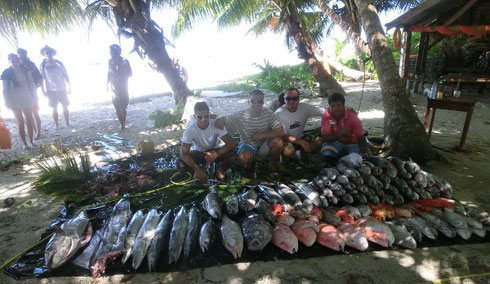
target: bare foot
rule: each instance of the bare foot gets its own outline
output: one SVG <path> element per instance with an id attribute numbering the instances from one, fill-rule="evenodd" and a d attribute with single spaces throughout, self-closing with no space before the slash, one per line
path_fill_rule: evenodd
<path id="1" fill-rule="evenodd" d="M 221 181 L 222 181 L 226 178 L 226 174 L 225 171 L 224 171 L 220 169 L 216 174 L 216 178 Z"/>
<path id="2" fill-rule="evenodd" d="M 31 148 L 26 144 L 24 144 L 23 147 L 24 150 L 27 150 Z"/>

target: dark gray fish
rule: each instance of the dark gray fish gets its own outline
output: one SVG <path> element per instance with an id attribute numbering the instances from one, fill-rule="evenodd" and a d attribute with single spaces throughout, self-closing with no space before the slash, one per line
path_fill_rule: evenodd
<path id="1" fill-rule="evenodd" d="M 348 194 L 347 194 L 343 196 L 342 195 L 341 199 L 343 203 L 348 204 L 352 204 L 354 201 L 354 199 L 352 195 Z"/>
<path id="2" fill-rule="evenodd" d="M 422 232 L 418 227 L 407 220 L 407 219 L 399 217 L 395 217 L 395 218 L 393 221 L 397 224 L 404 227 L 411 235 L 415 240 L 418 244 L 419 243 L 422 241 Z"/>
<path id="3" fill-rule="evenodd" d="M 276 189 L 282 197 L 285 202 L 295 207 L 299 207 L 303 204 L 302 203 L 300 199 L 297 195 L 291 188 L 286 185 L 282 183 L 276 183 Z"/>
<path id="4" fill-rule="evenodd" d="M 318 176 L 314 178 L 312 182 L 314 183 L 316 187 L 321 188 L 323 188 L 325 185 L 323 181 L 320 177 L 318 177 Z"/>
<path id="5" fill-rule="evenodd" d="M 338 163 L 336 167 L 338 171 L 344 175 L 349 178 L 358 177 L 360 176 L 360 173 L 355 169 L 346 165 L 343 163 Z"/>
<path id="6" fill-rule="evenodd" d="M 338 204 L 339 200 L 339 198 L 335 196 L 332 196 L 328 198 L 327 199 L 330 205 L 334 205 Z"/>
<path id="7" fill-rule="evenodd" d="M 343 188 L 350 191 L 355 190 L 356 186 L 355 184 L 348 182 L 348 183 L 343 185 Z"/>
<path id="8" fill-rule="evenodd" d="M 363 165 L 367 165 L 370 169 L 374 169 L 372 168 L 376 166 L 372 163 L 366 160 L 363 160 Z"/>
<path id="9" fill-rule="evenodd" d="M 417 247 L 417 243 L 415 239 L 412 236 L 406 229 L 405 227 L 401 226 L 395 224 L 390 222 L 386 222 L 393 234 L 395 238 L 395 244 L 399 246 L 407 248 L 414 249 Z"/>
<path id="10" fill-rule="evenodd" d="M 324 175 L 329 179 L 334 181 L 339 173 L 337 169 L 332 167 L 330 168 L 322 168 L 324 169 L 320 170 L 320 174 Z"/>
<path id="11" fill-rule="evenodd" d="M 406 161 L 404 165 L 404 166 L 408 173 L 414 173 L 420 170 L 420 168 L 418 164 L 412 161 Z"/>
<path id="12" fill-rule="evenodd" d="M 210 219 L 203 224 L 200 231 L 199 240 L 199 244 L 202 252 L 204 253 L 210 249 L 214 243 L 216 239 L 217 234 L 217 230 L 216 226 L 212 220 Z"/>
<path id="13" fill-rule="evenodd" d="M 383 172 L 382 168 L 378 167 L 379 166 L 374 166 L 371 170 L 371 175 L 376 176 L 380 176 Z"/>
<path id="14" fill-rule="evenodd" d="M 349 182 L 349 181 L 348 177 L 342 174 L 340 175 L 338 175 L 335 181 L 340 184 L 343 185 L 348 184 Z"/>
<path id="15" fill-rule="evenodd" d="M 394 178 L 393 177 L 392 182 L 398 189 L 402 189 L 407 188 L 409 187 L 407 183 L 404 179 L 401 179 L 397 177 L 398 178 Z"/>
<path id="16" fill-rule="evenodd" d="M 261 251 L 272 239 L 272 227 L 261 215 L 257 214 L 253 214 L 245 218 L 242 223 L 242 229 L 244 238 L 247 244 L 248 250 L 253 251 Z"/>
<path id="17" fill-rule="evenodd" d="M 423 171 L 420 170 L 415 173 L 414 179 L 417 183 L 420 186 L 424 188 L 428 186 L 428 184 L 427 173 Z"/>
<path id="18" fill-rule="evenodd" d="M 411 201 L 415 201 L 420 199 L 420 197 L 418 193 L 414 191 L 412 191 L 412 193 L 408 196 Z"/>
<path id="19" fill-rule="evenodd" d="M 360 205 L 356 205 L 356 207 L 358 210 L 361 216 L 361 217 L 365 217 L 371 215 L 372 211 L 368 205 L 364 204 L 358 204 Z"/>
<path id="20" fill-rule="evenodd" d="M 364 204 L 367 203 L 367 198 L 363 193 L 359 193 L 353 196 L 356 202 Z"/>
<path id="21" fill-rule="evenodd" d="M 327 208 L 329 205 L 327 198 L 323 196 L 321 196 L 319 197 L 321 202 L 320 207 Z"/>
<path id="22" fill-rule="evenodd" d="M 370 168 L 367 164 L 363 163 L 358 170 L 358 172 L 363 176 L 372 174 L 371 173 L 371 166 Z"/>
<path id="23" fill-rule="evenodd" d="M 239 210 L 239 200 L 237 196 L 233 194 L 226 202 L 226 210 L 228 214 L 232 216 L 237 214 Z"/>
<path id="24" fill-rule="evenodd" d="M 322 213 L 322 218 L 323 222 L 330 224 L 337 227 L 338 226 L 341 224 L 341 220 L 339 216 L 336 213 L 334 209 L 328 208 L 326 209 L 320 209 Z"/>
<path id="25" fill-rule="evenodd" d="M 360 218 L 361 218 L 361 214 L 358 208 L 357 208 L 353 206 L 348 205 L 344 205 L 341 209 L 346 210 L 348 214 L 349 214 L 356 220 Z"/>
<path id="26" fill-rule="evenodd" d="M 222 215 L 222 211 L 223 201 L 221 197 L 217 192 L 216 190 L 211 190 L 206 196 L 203 202 L 202 203 L 202 207 L 208 212 L 210 216 L 216 219 L 220 219 Z"/>
<path id="27" fill-rule="evenodd" d="M 342 163 L 352 168 L 356 168 L 360 167 L 363 162 L 362 156 L 360 154 L 356 153 L 351 153 L 347 155 L 346 155 L 339 159 L 338 163 Z"/>
<path id="28" fill-rule="evenodd" d="M 405 162 L 401 159 L 399 157 L 391 156 L 386 158 L 388 159 L 387 160 L 391 162 L 392 164 L 396 166 L 398 170 L 402 170 L 402 169 L 406 171 L 404 168 L 405 164 Z"/>
<path id="29" fill-rule="evenodd" d="M 154 272 L 156 269 L 158 260 L 163 253 L 167 253 L 165 249 L 168 245 L 168 244 L 172 223 L 172 216 L 173 214 L 171 209 L 161 219 L 159 223 L 156 228 L 155 234 L 152 240 L 147 254 L 147 258 L 150 272 Z"/>
<path id="30" fill-rule="evenodd" d="M 266 201 L 261 198 L 259 198 L 256 204 L 256 210 L 268 221 L 274 224 L 275 222 L 275 217 L 272 211 L 271 205 Z"/>
<path id="31" fill-rule="evenodd" d="M 362 177 L 361 176 L 357 176 L 357 177 L 350 178 L 351 181 L 357 186 L 359 186 L 364 185 L 364 181 Z"/>
<path id="32" fill-rule="evenodd" d="M 197 208 L 196 207 L 192 207 L 188 215 L 189 215 L 187 231 L 184 244 L 184 255 L 185 259 L 188 259 L 194 250 L 197 244 L 199 236 L 200 228 L 200 216 Z"/>
<path id="33" fill-rule="evenodd" d="M 367 199 L 371 202 L 375 204 L 379 204 L 380 202 L 380 200 L 378 196 L 374 194 L 370 194 L 372 195 L 367 195 Z"/>
<path id="34" fill-rule="evenodd" d="M 186 210 L 183 205 L 175 217 L 170 235 L 168 256 L 169 254 L 168 264 L 177 263 L 180 257 L 184 243 L 188 225 L 188 215 Z"/>
<path id="35" fill-rule="evenodd" d="M 160 215 L 154 208 L 148 212 L 135 240 L 134 246 L 132 252 L 132 266 L 136 271 L 141 264 L 150 246 L 160 220 Z"/>
<path id="36" fill-rule="evenodd" d="M 369 189 L 366 185 L 361 185 L 357 187 L 356 187 L 358 191 L 364 193 L 364 194 L 368 193 Z"/>
<path id="37" fill-rule="evenodd" d="M 239 209 L 244 212 L 248 212 L 254 209 L 256 204 L 256 201 L 258 197 L 258 193 L 252 188 L 245 191 L 241 194 L 238 196 L 239 200 Z"/>
<path id="38" fill-rule="evenodd" d="M 392 194 L 385 194 L 384 198 L 384 202 L 390 205 L 395 205 L 394 200 L 394 198 Z"/>
<path id="39" fill-rule="evenodd" d="M 395 205 L 401 205 L 405 203 L 405 201 L 402 195 L 396 194 L 392 196 L 394 197 L 393 201 Z"/>
<path id="40" fill-rule="evenodd" d="M 332 197 L 333 195 L 334 197 L 334 193 L 331 189 L 327 188 L 323 188 L 321 191 L 321 196 L 328 198 Z M 345 191 L 344 194 L 346 193 Z"/>
<path id="41" fill-rule="evenodd" d="M 333 191 L 342 190 L 343 188 L 341 184 L 334 182 L 336 183 L 332 183 L 330 186 L 330 189 Z"/>
<path id="42" fill-rule="evenodd" d="M 412 218 L 406 219 L 414 225 L 427 237 L 434 240 L 437 239 L 438 234 L 436 229 L 434 228 L 432 224 L 428 222 L 423 218 L 419 216 L 415 216 Z"/>
<path id="43" fill-rule="evenodd" d="M 342 188 L 342 189 L 337 190 L 333 191 L 332 192 L 334 196 L 341 197 L 345 195 L 346 193 L 347 195 L 347 191 L 346 190 Z"/>
<path id="44" fill-rule="evenodd" d="M 278 204 L 282 205 L 286 203 L 281 197 L 274 189 L 264 185 L 258 185 L 257 188 L 260 193 L 261 196 L 271 204 Z"/>

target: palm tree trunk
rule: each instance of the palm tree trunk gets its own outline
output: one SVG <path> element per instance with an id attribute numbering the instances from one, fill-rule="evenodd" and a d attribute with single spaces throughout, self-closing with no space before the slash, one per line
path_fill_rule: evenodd
<path id="1" fill-rule="evenodd" d="M 299 57 L 306 62 L 320 86 L 320 96 L 328 96 L 329 94 L 336 93 L 346 94 L 342 87 L 326 70 L 320 61 L 316 57 L 314 53 L 314 47 L 316 45 L 303 28 L 300 22 L 296 7 L 290 4 L 288 11 L 289 12 L 286 16 L 286 22 L 285 24 L 287 32 L 292 36 L 296 44 Z"/>
<path id="2" fill-rule="evenodd" d="M 393 56 L 388 47 L 387 41 L 375 7 L 370 1 L 362 0 L 354 0 L 359 12 L 367 37 L 369 46 L 372 53 L 372 57 L 379 79 L 382 91 L 383 102 L 383 106 L 385 114 L 384 122 L 385 144 L 386 149 L 389 154 L 395 155 L 406 158 L 410 157 L 417 161 L 422 162 L 436 158 L 436 153 L 432 148 L 423 126 L 416 113 L 406 93 L 401 79 L 398 74 L 396 65 Z"/>
<path id="3" fill-rule="evenodd" d="M 367 43 L 362 40 L 359 32 L 356 32 L 356 29 L 352 25 L 352 24 L 345 20 L 326 5 L 323 0 L 315 0 L 316 3 L 319 9 L 329 17 L 334 24 L 338 26 L 342 29 L 349 39 L 355 46 L 369 57 L 371 56 L 371 52 Z"/>
<path id="4" fill-rule="evenodd" d="M 152 67 L 164 75 L 174 94 L 174 99 L 176 104 L 185 103 L 187 96 L 192 95 L 186 84 L 179 75 L 177 70 L 172 67 L 171 60 L 165 47 L 165 41 L 162 33 L 155 25 L 150 16 L 150 9 L 148 4 L 141 0 L 119 0 L 113 7 L 113 11 L 119 31 L 134 38 L 135 42 L 135 49 L 141 48 L 153 63 Z"/>

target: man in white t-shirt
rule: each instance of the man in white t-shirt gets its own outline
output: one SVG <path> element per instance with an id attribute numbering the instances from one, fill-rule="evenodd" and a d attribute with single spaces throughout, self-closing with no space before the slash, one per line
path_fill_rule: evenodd
<path id="1" fill-rule="evenodd" d="M 209 119 L 209 108 L 206 102 L 197 102 L 194 107 L 194 113 L 195 121 L 192 121 L 183 133 L 181 150 L 178 165 L 179 169 L 192 172 L 194 173 L 194 178 L 204 181 L 208 178 L 207 173 L 200 167 L 215 162 L 221 162 L 221 165 L 216 175 L 219 180 L 223 180 L 227 169 L 231 166 L 235 158 L 233 151 L 235 144 L 231 137 L 225 129 L 222 130 L 215 127 L 214 119 Z"/>
<path id="2" fill-rule="evenodd" d="M 297 88 L 291 87 L 286 90 L 284 94 L 285 103 L 286 104 L 276 110 L 275 114 L 279 119 L 284 128 L 283 143 L 284 141 L 283 152 L 283 157 L 289 157 L 293 155 L 297 149 L 309 153 L 314 149 L 321 145 L 319 144 L 315 147 L 316 143 L 311 143 L 302 138 L 304 134 L 303 132 L 309 118 L 314 117 L 321 117 L 324 112 L 324 109 L 305 103 L 299 102 L 300 98 L 299 92 Z"/>

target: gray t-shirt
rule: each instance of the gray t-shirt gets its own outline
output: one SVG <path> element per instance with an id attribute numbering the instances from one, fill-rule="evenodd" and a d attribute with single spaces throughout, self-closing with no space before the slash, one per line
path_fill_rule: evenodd
<path id="1" fill-rule="evenodd" d="M 297 138 L 302 138 L 304 134 L 303 133 L 305 127 L 308 119 L 311 117 L 320 117 L 323 115 L 324 109 L 305 103 L 300 102 L 297 109 L 294 113 L 289 111 L 285 105 L 282 106 L 274 112 L 279 119 L 284 128 L 284 133 Z"/>
<path id="2" fill-rule="evenodd" d="M 215 127 L 215 119 L 209 119 L 209 125 L 204 131 L 197 126 L 196 121 L 192 121 L 189 125 L 185 130 L 181 139 L 182 143 L 187 144 L 192 144 L 191 150 L 201 151 L 203 152 L 209 150 L 223 147 L 223 142 L 220 138 L 227 134 L 226 129 L 221 130 Z"/>
<path id="3" fill-rule="evenodd" d="M 263 108 L 261 114 L 256 117 L 251 117 L 249 109 L 247 109 L 225 117 L 225 122 L 227 127 L 230 132 L 236 133 L 238 132 L 240 136 L 240 144 L 248 144 L 254 147 L 258 147 L 260 144 L 252 139 L 252 136 L 257 133 L 265 132 L 276 129 L 281 127 L 281 123 L 273 112 L 267 108 Z"/>

